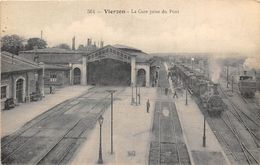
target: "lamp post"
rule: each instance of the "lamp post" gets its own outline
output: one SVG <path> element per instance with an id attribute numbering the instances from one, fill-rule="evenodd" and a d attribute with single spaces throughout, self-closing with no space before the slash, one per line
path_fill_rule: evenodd
<path id="1" fill-rule="evenodd" d="M 229 88 L 228 84 L 229 78 L 229 66 L 227 64 L 227 88 Z"/>
<path id="2" fill-rule="evenodd" d="M 231 78 L 232 84 L 231 85 L 232 89 L 232 93 L 233 93 L 233 89 L 234 81 L 234 77 L 232 75 L 232 80 Z"/>
<path id="3" fill-rule="evenodd" d="M 204 113 L 204 121 L 203 134 L 203 147 L 206 147 L 206 118 Z"/>
<path id="4" fill-rule="evenodd" d="M 138 94 L 137 91 L 138 93 L 137 88 L 137 83 L 136 86 L 136 107 L 138 103 Z"/>
<path id="5" fill-rule="evenodd" d="M 193 65 L 194 59 L 195 58 L 191 58 L 192 67 L 192 71 L 193 71 L 193 67 L 194 63 Z"/>
<path id="6" fill-rule="evenodd" d="M 102 129 L 103 119 L 102 114 L 98 119 L 100 126 L 100 138 L 99 147 L 99 151 L 98 164 L 103 164 L 102 153 Z"/>
<path id="7" fill-rule="evenodd" d="M 139 106 L 140 104 L 140 98 L 141 100 L 140 96 L 141 98 L 140 91 L 140 86 L 139 89 Z"/>
<path id="8" fill-rule="evenodd" d="M 108 91 L 111 95 L 111 154 L 113 154 L 113 93 L 117 92 L 115 91 L 117 90 L 107 90 L 107 93 Z"/>
<path id="9" fill-rule="evenodd" d="M 134 85 L 132 81 L 131 85 L 132 91 L 132 97 L 131 104 L 134 104 L 134 100 L 133 91 Z"/>
<path id="10" fill-rule="evenodd" d="M 135 85 L 136 89 L 136 101 L 135 99 L 136 103 L 136 107 L 138 104 L 138 92 L 137 85 L 139 82 L 138 76 L 139 77 L 138 73 L 138 69 L 136 67 L 135 69 L 136 77 L 136 81 Z"/>
<path id="11" fill-rule="evenodd" d="M 188 105 L 188 100 L 187 96 L 188 84 L 186 79 L 186 97 L 185 101 L 186 99 L 185 105 Z"/>

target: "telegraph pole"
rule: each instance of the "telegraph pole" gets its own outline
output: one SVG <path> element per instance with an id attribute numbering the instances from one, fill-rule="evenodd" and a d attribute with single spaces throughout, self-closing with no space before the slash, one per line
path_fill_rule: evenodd
<path id="1" fill-rule="evenodd" d="M 203 147 L 206 147 L 206 120 L 205 122 L 206 118 L 204 113 L 204 121 L 203 134 Z"/>
<path id="2" fill-rule="evenodd" d="M 229 66 L 227 64 L 227 88 L 229 88 L 228 84 L 229 78 Z"/>
<path id="3" fill-rule="evenodd" d="M 231 79 L 232 83 L 231 85 L 232 87 L 232 92 L 233 94 L 233 89 L 234 77 L 232 75 L 232 81 Z"/>
<path id="4" fill-rule="evenodd" d="M 113 93 L 117 92 L 115 91 L 117 90 L 107 90 L 107 93 L 108 91 L 111 95 L 111 156 L 113 153 Z"/>
<path id="5" fill-rule="evenodd" d="M 136 85 L 136 107 L 138 103 L 138 95 L 137 86 L 137 82 Z"/>
<path id="6" fill-rule="evenodd" d="M 188 84 L 186 80 L 186 100 L 185 105 L 189 105 L 188 104 L 187 92 L 188 90 Z"/>

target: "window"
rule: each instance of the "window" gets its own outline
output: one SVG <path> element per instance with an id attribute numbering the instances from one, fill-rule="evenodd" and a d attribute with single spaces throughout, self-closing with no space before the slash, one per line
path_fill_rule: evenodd
<path id="1" fill-rule="evenodd" d="M 56 82 L 57 81 L 57 77 L 56 73 L 50 73 L 50 82 Z"/>
<path id="2" fill-rule="evenodd" d="M 7 98 L 7 86 L 2 86 L 1 89 L 1 99 L 3 99 Z"/>
<path id="3" fill-rule="evenodd" d="M 68 71 L 64 71 L 66 72 L 64 73 L 66 78 L 69 78 L 69 72 Z"/>

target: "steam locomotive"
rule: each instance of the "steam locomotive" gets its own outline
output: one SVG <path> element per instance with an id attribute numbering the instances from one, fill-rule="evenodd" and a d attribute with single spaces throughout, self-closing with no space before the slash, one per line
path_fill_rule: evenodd
<path id="1" fill-rule="evenodd" d="M 213 117 L 217 117 L 221 116 L 222 113 L 226 107 L 224 103 L 217 90 L 217 84 L 213 84 L 213 89 L 209 88 L 210 84 L 212 84 L 212 82 L 208 80 L 205 76 L 201 74 L 195 73 L 189 68 L 182 64 L 180 65 L 176 65 L 172 68 L 170 70 L 172 73 L 169 75 L 172 76 L 172 80 L 178 81 L 182 81 L 187 88 L 191 94 L 199 98 L 200 102 L 203 106 L 203 107 L 207 109 L 209 116 Z"/>
<path id="2" fill-rule="evenodd" d="M 212 93 L 207 101 L 207 108 L 209 116 L 213 117 L 217 117 L 221 116 L 223 111 L 224 111 L 225 108 L 226 110 L 226 105 L 224 103 L 217 90 L 217 84 L 213 84 L 213 95 Z"/>

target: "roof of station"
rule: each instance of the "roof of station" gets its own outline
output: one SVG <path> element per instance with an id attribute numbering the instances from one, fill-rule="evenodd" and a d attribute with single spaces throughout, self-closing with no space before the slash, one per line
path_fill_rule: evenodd
<path id="1" fill-rule="evenodd" d="M 148 54 L 138 49 L 123 45 L 121 45 L 117 44 L 117 45 L 112 46 L 127 52 L 132 55 L 136 56 L 136 61 L 139 62 L 149 62 L 147 61 L 153 57 Z"/>
<path id="2" fill-rule="evenodd" d="M 44 68 L 47 69 L 53 70 L 51 69 L 60 70 L 69 70 L 70 68 L 70 67 L 65 65 L 51 64 L 44 64 Z"/>
<path id="3" fill-rule="evenodd" d="M 39 64 L 26 59 L 10 53 L 6 52 L 1 52 L 1 73 L 6 73 L 22 71 L 33 70 L 37 70 L 42 69 L 39 65 Z"/>
<path id="4" fill-rule="evenodd" d="M 121 51 L 126 53 L 131 56 L 135 56 L 136 58 L 136 62 L 141 63 L 150 63 L 150 61 L 149 60 L 153 57 L 151 56 L 150 55 L 146 53 L 141 51 L 141 50 L 131 47 L 123 45 L 122 45 L 117 44 L 112 46 L 110 45 L 106 45 L 105 47 L 95 50 L 97 51 L 91 52 L 88 54 L 87 55 L 101 51 L 106 48 L 110 47 L 114 49 L 119 49 Z"/>
<path id="5" fill-rule="evenodd" d="M 20 51 L 19 54 L 20 56 L 20 54 L 24 56 L 31 54 L 37 54 L 46 56 L 48 54 L 52 56 L 52 58 L 48 59 L 48 61 L 44 61 L 42 62 L 49 63 L 56 63 L 60 61 L 57 61 L 60 55 L 66 59 L 59 59 L 63 63 L 67 61 L 68 62 L 76 62 L 81 61 L 81 55 L 88 55 L 97 52 L 104 49 L 108 47 L 113 47 L 111 48 L 117 49 L 121 51 L 126 53 L 131 56 L 135 56 L 136 58 L 136 62 L 143 63 L 147 63 L 153 57 L 148 54 L 138 49 L 123 45 L 118 44 L 111 46 L 112 45 L 107 45 L 94 51 L 89 52 L 85 51 L 72 50 L 68 50 L 59 48 L 49 48 L 39 49 L 24 51 Z M 56 56 L 57 54 L 57 58 L 53 59 L 55 54 Z M 73 57 L 70 55 L 74 55 Z"/>
<path id="6" fill-rule="evenodd" d="M 21 51 L 18 53 L 37 53 L 35 52 L 40 53 L 53 53 L 57 54 L 76 53 L 82 53 L 82 51 L 74 50 L 70 50 L 59 48 L 46 48 L 42 49 L 37 49 L 25 51 Z"/>
<path id="7" fill-rule="evenodd" d="M 128 51 L 126 50 L 130 51 L 134 51 L 143 52 L 141 50 L 131 47 L 124 45 L 118 44 L 114 44 L 116 45 L 111 45 L 114 47 L 120 49 L 125 50 Z"/>

